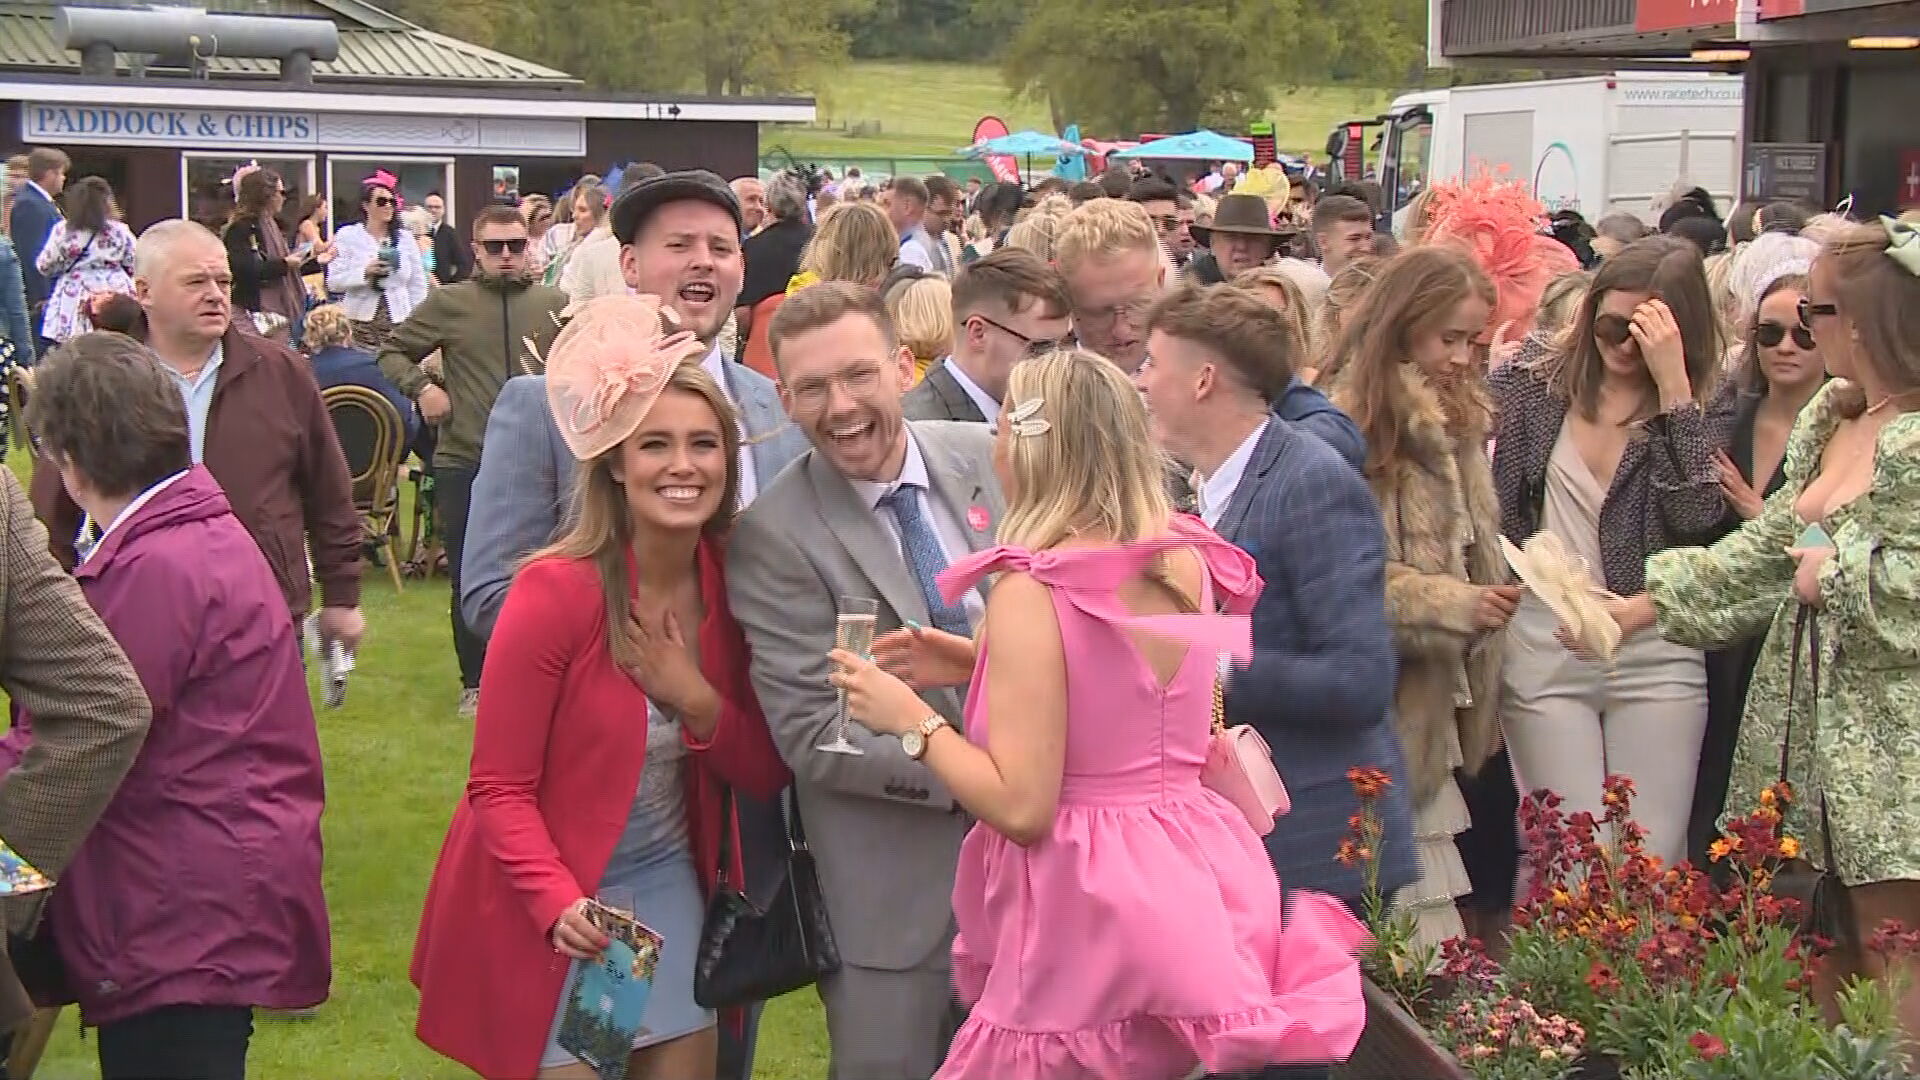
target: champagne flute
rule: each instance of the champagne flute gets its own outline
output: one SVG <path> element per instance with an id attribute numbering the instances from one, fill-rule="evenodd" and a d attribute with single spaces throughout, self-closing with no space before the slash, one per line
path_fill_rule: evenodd
<path id="1" fill-rule="evenodd" d="M 852 652 L 869 659 L 876 628 L 878 602 L 874 599 L 842 596 L 838 600 L 835 643 L 836 648 Z M 816 746 L 818 751 L 854 756 L 863 756 L 865 752 L 848 739 L 849 712 L 846 692 L 839 691 L 834 739 Z"/>

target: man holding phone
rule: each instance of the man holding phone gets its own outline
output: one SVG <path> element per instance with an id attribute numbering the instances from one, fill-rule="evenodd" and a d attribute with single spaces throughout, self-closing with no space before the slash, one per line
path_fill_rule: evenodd
<path id="1" fill-rule="evenodd" d="M 451 617 L 462 685 L 461 714 L 471 716 L 476 708 L 485 641 L 469 629 L 460 611 L 460 568 L 473 482 L 478 471 L 487 421 L 504 382 L 512 376 L 536 369 L 538 361 L 525 353 L 527 340 L 543 355 L 558 331 L 557 317 L 568 305 L 566 293 L 535 281 L 529 271 L 527 226 L 513 207 L 490 206 L 474 220 L 472 246 L 477 270 L 473 279 L 438 288 L 395 329 L 379 357 L 380 368 L 397 389 L 417 402 L 424 420 L 440 428 L 432 462 L 452 585 Z M 437 351 L 441 355 L 444 386 L 434 384 L 419 363 Z M 375 265 L 390 265 L 388 247 L 383 246 Z"/>

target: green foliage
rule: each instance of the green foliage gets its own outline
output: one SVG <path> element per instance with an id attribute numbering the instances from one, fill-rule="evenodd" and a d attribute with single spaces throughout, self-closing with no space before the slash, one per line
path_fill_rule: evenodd
<path id="1" fill-rule="evenodd" d="M 1007 81 L 1016 91 L 1051 101 L 1055 114 L 1073 117 L 1089 130 L 1109 134 L 1186 131 L 1203 125 L 1238 131 L 1271 106 L 1274 85 L 1353 81 L 1390 85 L 1418 79 L 1424 70 L 1426 6 L 1421 0 L 1195 0 L 1178 6 L 1147 0 L 1048 0 L 1040 5 L 1013 0 L 976 0 L 978 11 L 995 18 L 1025 12 L 1002 58 Z"/>
<path id="2" fill-rule="evenodd" d="M 842 19 L 839 26 L 848 34 L 852 55 L 858 58 L 944 60 L 989 60 L 1018 22 L 1018 13 L 1003 7 L 990 8 L 970 0 L 877 0 L 865 13 Z"/>

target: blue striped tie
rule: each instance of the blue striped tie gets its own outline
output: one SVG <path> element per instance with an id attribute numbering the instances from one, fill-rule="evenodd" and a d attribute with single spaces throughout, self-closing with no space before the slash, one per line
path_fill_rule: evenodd
<path id="1" fill-rule="evenodd" d="M 881 498 L 879 505 L 891 510 L 897 523 L 904 555 L 927 605 L 931 623 L 937 629 L 964 637 L 971 637 L 971 628 L 963 606 L 945 604 L 938 590 L 937 576 L 947 568 L 948 563 L 937 536 L 922 507 L 921 487 L 914 484 L 902 484 Z"/>

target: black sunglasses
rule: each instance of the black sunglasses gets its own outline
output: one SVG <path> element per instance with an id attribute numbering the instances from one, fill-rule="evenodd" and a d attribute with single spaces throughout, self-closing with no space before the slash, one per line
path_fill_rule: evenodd
<path id="1" fill-rule="evenodd" d="M 524 238 L 502 240 L 495 239 L 478 242 L 488 255 L 495 257 L 499 257 L 505 253 L 521 254 L 527 249 L 528 240 Z"/>
<path id="2" fill-rule="evenodd" d="M 1037 358 L 1073 345 L 1071 338 L 1058 340 L 1033 338 L 1012 329 L 987 316 L 976 313 L 973 317 L 1015 339 L 1021 343 L 1028 358 Z"/>
<path id="3" fill-rule="evenodd" d="M 382 195 L 373 197 L 370 201 L 371 205 L 378 207 L 386 207 L 394 205 L 394 198 L 387 196 Z"/>
<path id="4" fill-rule="evenodd" d="M 1838 314 L 1838 309 L 1836 305 L 1831 303 L 1814 303 L 1808 298 L 1803 296 L 1799 301 L 1797 310 L 1799 321 L 1802 326 L 1811 327 L 1813 319 L 1819 317 L 1830 317 Z"/>
<path id="5" fill-rule="evenodd" d="M 1789 327 L 1776 321 L 1768 321 L 1757 324 L 1754 334 L 1755 340 L 1758 345 L 1765 348 L 1776 348 L 1790 335 L 1798 348 L 1809 351 L 1815 349 L 1815 342 L 1811 330 L 1804 324 Z"/>
<path id="6" fill-rule="evenodd" d="M 1632 338 L 1631 321 L 1625 317 L 1611 314 L 1601 314 L 1594 319 L 1593 328 L 1594 337 L 1603 344 L 1616 347 L 1628 343 Z"/>

